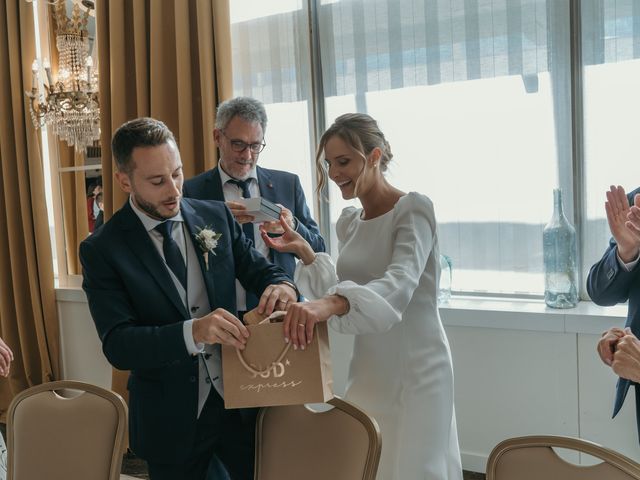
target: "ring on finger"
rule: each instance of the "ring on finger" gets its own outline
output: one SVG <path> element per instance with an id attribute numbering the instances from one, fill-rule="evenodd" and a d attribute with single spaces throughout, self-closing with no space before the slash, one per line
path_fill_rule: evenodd
<path id="1" fill-rule="evenodd" d="M 300 327 L 304 328 L 305 326 L 305 324 L 303 323 L 298 323 L 298 327 Z"/>

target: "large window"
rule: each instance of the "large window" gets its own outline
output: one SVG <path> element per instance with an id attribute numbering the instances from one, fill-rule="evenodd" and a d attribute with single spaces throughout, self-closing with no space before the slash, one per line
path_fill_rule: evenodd
<path id="1" fill-rule="evenodd" d="M 308 14 L 306 3 L 297 0 L 265 1 L 259 0 L 230 1 L 230 11 L 233 41 L 234 94 L 258 98 L 265 103 L 268 119 L 267 131 L 264 136 L 268 147 L 260 154 L 259 165 L 266 167 L 294 172 L 299 175 L 303 187 L 308 197 L 308 203 L 313 215 L 316 208 L 312 192 L 314 169 L 310 159 L 314 151 L 310 134 L 313 129 L 313 116 L 310 65 L 309 61 Z"/>
<path id="2" fill-rule="evenodd" d="M 538 294 L 543 290 L 542 261 L 542 230 L 552 211 L 552 189 L 560 183 L 570 193 L 571 150 L 557 138 L 567 138 L 570 132 L 569 35 L 568 29 L 552 30 L 569 22 L 568 2 L 522 1 L 374 1 L 345 0 L 323 6 L 319 17 L 321 38 L 332 38 L 331 44 L 321 44 L 328 123 L 340 113 L 356 110 L 369 113 L 378 120 L 395 153 L 389 180 L 404 191 L 419 191 L 433 199 L 439 224 L 441 250 L 454 260 L 454 289 L 467 292 Z"/>
<path id="3" fill-rule="evenodd" d="M 254 17 L 238 15 L 233 24 L 235 94 L 253 95 L 267 103 L 271 119 L 268 145 L 297 152 L 260 159 L 302 174 L 311 197 L 313 127 L 326 128 L 338 114 L 351 111 L 367 112 L 378 120 L 395 153 L 388 179 L 403 190 L 423 192 L 433 200 L 439 222 L 441 250 L 453 258 L 453 289 L 462 292 L 542 295 L 543 290 L 542 231 L 552 212 L 552 188 L 561 187 L 564 193 L 565 211 L 579 230 L 583 279 L 590 265 L 600 257 L 610 235 L 604 214 L 604 192 L 610 184 L 621 184 L 629 190 L 640 184 L 636 114 L 640 109 L 640 2 L 629 0 L 303 0 L 282 2 L 231 2 L 238 12 L 254 12 Z M 345 202 L 331 188 L 328 209 L 332 228 Z M 317 35 L 319 55 L 311 56 L 312 34 Z M 259 14 L 262 3 L 269 3 L 271 11 Z M 281 163 L 295 155 L 295 163 Z"/>
<path id="4" fill-rule="evenodd" d="M 640 111 L 640 2 L 632 0 L 584 0 L 582 4 L 582 27 L 584 122 L 584 174 L 585 190 L 584 213 L 585 233 L 582 239 L 584 271 L 603 254 L 610 235 L 604 208 L 605 192 L 611 184 L 622 185 L 628 193 L 640 185 L 640 141 L 638 115 Z"/>

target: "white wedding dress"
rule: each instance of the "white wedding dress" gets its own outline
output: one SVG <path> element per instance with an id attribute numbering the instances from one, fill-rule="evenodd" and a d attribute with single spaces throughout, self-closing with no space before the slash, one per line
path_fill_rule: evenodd
<path id="1" fill-rule="evenodd" d="M 438 314 L 437 295 L 439 259 L 435 217 L 432 203 L 425 195 L 410 193 L 401 198 L 390 212 L 370 220 L 361 220 L 361 209 L 350 207 L 344 210 L 336 226 L 339 243 L 339 255 L 336 268 L 328 254 L 318 254 L 314 262 L 306 266 L 299 261 L 294 278 L 303 295 L 311 299 L 319 298 L 326 294 L 338 293 L 349 300 L 351 310 L 342 317 L 333 316 L 329 321 L 331 326 L 342 333 L 355 334 L 354 350 L 350 366 L 346 398 L 360 406 L 377 420 L 382 432 L 382 454 L 377 480 L 462 480 L 462 474 L 454 407 L 453 373 L 449 345 Z"/>

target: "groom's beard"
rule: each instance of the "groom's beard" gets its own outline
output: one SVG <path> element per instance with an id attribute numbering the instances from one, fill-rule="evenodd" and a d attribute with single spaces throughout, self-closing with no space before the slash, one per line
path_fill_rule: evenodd
<path id="1" fill-rule="evenodd" d="M 165 202 L 177 202 L 177 209 L 173 210 L 163 205 L 162 203 L 158 205 L 147 201 L 143 198 L 134 192 L 133 195 L 133 200 L 137 207 L 153 218 L 159 220 L 164 220 L 172 218 L 179 212 L 180 198 L 181 197 L 166 199 Z M 162 208 L 165 213 L 160 210 Z"/>

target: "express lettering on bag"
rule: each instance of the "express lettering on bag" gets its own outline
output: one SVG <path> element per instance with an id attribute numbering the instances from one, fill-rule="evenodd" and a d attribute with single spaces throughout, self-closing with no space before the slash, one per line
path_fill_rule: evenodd
<path id="1" fill-rule="evenodd" d="M 240 390 L 250 391 L 254 390 L 258 392 L 264 389 L 268 389 L 289 388 L 289 387 L 294 388 L 298 386 L 304 382 L 300 381 L 291 381 L 289 382 L 281 382 L 280 384 L 274 383 L 275 384 L 265 383 L 252 384 L 244 385 L 240 385 Z"/>

